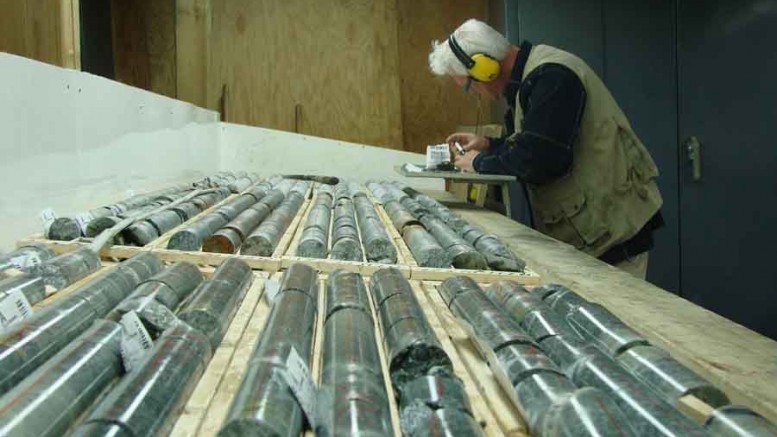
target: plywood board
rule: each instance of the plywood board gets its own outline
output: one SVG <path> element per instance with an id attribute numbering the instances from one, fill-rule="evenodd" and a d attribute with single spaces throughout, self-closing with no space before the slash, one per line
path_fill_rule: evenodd
<path id="1" fill-rule="evenodd" d="M 21 1 L 15 0 L 0 0 L 0 52 L 7 52 L 55 65 L 72 67 L 72 57 L 76 50 L 75 45 L 79 42 L 73 38 L 73 32 L 72 11 L 71 1 L 56 0 Z M 70 28 L 63 28 L 63 24 L 71 26 Z"/>
<path id="2" fill-rule="evenodd" d="M 452 31 L 467 19 L 474 18 L 485 20 L 487 11 L 487 0 L 427 0 L 423 1 L 399 0 L 397 4 L 397 33 L 401 90 L 403 135 L 405 150 L 424 153 L 427 145 L 440 143 L 460 125 L 490 123 L 490 105 L 488 101 L 481 102 L 472 94 L 467 95 L 448 77 L 435 77 L 427 64 L 432 40 L 445 40 Z"/>
<path id="3" fill-rule="evenodd" d="M 210 44 L 211 62 L 208 72 L 208 107 L 217 107 L 224 84 L 227 91 L 226 121 L 303 133 L 336 139 L 399 149 L 402 143 L 396 34 L 395 27 L 386 23 L 396 23 L 395 1 L 385 0 L 374 1 L 328 0 L 313 2 L 298 0 L 278 2 L 238 0 L 212 0 L 212 23 Z"/>
<path id="4" fill-rule="evenodd" d="M 211 0 L 176 0 L 176 66 L 177 98 L 203 107 L 207 106 L 208 69 L 210 60 Z"/>

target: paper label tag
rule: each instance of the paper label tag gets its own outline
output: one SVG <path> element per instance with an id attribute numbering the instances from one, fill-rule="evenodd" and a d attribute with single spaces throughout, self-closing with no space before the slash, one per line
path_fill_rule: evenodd
<path id="1" fill-rule="evenodd" d="M 153 341 L 135 311 L 130 311 L 122 316 L 120 323 L 122 327 L 121 354 L 124 365 L 127 372 L 137 369 L 150 352 L 153 346 Z"/>
<path id="2" fill-rule="evenodd" d="M 0 302 L 0 327 L 5 328 L 10 326 L 32 316 L 33 313 L 32 308 L 27 299 L 20 288 L 18 287 L 6 293 L 4 298 Z"/>
<path id="3" fill-rule="evenodd" d="M 419 173 L 424 171 L 424 168 L 418 166 L 410 163 L 406 163 L 404 167 L 406 171 L 414 173 Z"/>
<path id="4" fill-rule="evenodd" d="M 442 163 L 451 161 L 450 150 L 448 144 L 438 144 L 436 145 L 431 145 L 427 146 L 426 161 L 426 169 L 433 169 Z"/>
<path id="5" fill-rule="evenodd" d="M 115 216 L 116 215 L 120 215 L 126 211 L 121 207 L 117 205 L 110 205 L 109 208 Z"/>
<path id="6" fill-rule="evenodd" d="M 31 251 L 30 253 L 23 255 L 16 256 L 9 259 L 9 263 L 19 269 L 24 269 L 40 264 L 41 260 L 38 254 Z"/>
<path id="7" fill-rule="evenodd" d="M 44 230 L 44 234 L 48 234 L 49 228 L 54 221 L 57 217 L 56 213 L 51 208 L 47 208 L 40 212 L 40 218 L 43 224 Z"/>
<path id="8" fill-rule="evenodd" d="M 86 228 L 89 222 L 93 219 L 92 215 L 88 212 L 84 212 L 79 214 L 74 217 L 74 219 L 78 225 L 81 230 L 81 232 L 84 236 L 86 233 Z"/>
<path id="9" fill-rule="evenodd" d="M 271 306 L 277 297 L 280 291 L 280 284 L 278 280 L 271 279 L 267 279 L 264 286 L 265 288 L 264 294 L 267 301 Z"/>
<path id="10" fill-rule="evenodd" d="M 285 379 L 306 416 L 312 429 L 316 428 L 315 423 L 316 417 L 315 413 L 317 393 L 307 364 L 298 353 L 295 348 L 292 347 L 286 362 L 286 368 L 283 374 Z"/>

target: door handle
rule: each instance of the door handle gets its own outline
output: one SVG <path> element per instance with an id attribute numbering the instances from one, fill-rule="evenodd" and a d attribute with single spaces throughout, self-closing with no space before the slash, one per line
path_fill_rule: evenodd
<path id="1" fill-rule="evenodd" d="M 701 158 L 701 144 L 697 137 L 691 135 L 684 143 L 688 159 L 691 163 L 692 167 L 692 180 L 696 182 L 701 180 L 702 175 Z"/>

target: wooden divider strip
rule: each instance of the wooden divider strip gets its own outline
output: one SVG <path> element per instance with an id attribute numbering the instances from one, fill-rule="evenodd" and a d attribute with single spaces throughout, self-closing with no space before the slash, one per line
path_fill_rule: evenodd
<path id="1" fill-rule="evenodd" d="M 214 436 L 218 432 L 226 418 L 233 399 L 239 388 L 255 345 L 260 337 L 271 308 L 263 297 L 263 292 L 258 298 L 253 312 L 242 334 L 237 341 L 233 353 L 207 408 L 200 426 L 197 431 L 197 436 Z M 276 273 L 272 278 L 279 279 L 281 273 Z"/>
<path id="2" fill-rule="evenodd" d="M 447 268 L 449 269 L 421 267 L 411 267 L 411 279 L 425 281 L 441 281 L 451 277 L 460 276 L 466 276 L 471 278 L 480 283 L 488 283 L 506 280 L 511 280 L 526 285 L 535 285 L 541 283 L 541 277 L 535 273 L 528 270 L 524 272 L 509 272 L 485 270 L 472 270 Z"/>
<path id="3" fill-rule="evenodd" d="M 369 199 L 370 199 L 387 232 L 390 236 L 398 254 L 398 263 L 401 264 L 413 267 L 418 265 L 414 257 L 383 207 L 382 203 L 375 198 L 367 187 L 366 191 Z"/>
<path id="4" fill-rule="evenodd" d="M 219 347 L 215 350 L 212 358 L 206 370 L 186 404 L 172 431 L 171 436 L 191 436 L 196 435 L 223 380 L 237 348 L 254 314 L 260 299 L 263 295 L 265 279 L 263 274 L 255 274 L 254 281 L 248 290 L 233 319 Z"/>
<path id="5" fill-rule="evenodd" d="M 196 252 L 192 252 L 164 249 L 156 249 L 151 252 L 159 255 L 162 260 L 174 262 L 186 261 L 201 265 L 217 266 L 227 259 L 236 258 L 243 261 L 253 269 L 269 272 L 275 272 L 281 269 L 281 260 L 272 258 L 242 255 L 222 254 L 218 253 Z"/>
<path id="6" fill-rule="evenodd" d="M 298 257 L 284 256 L 281 260 L 281 267 L 285 269 L 291 265 L 297 263 L 304 263 L 314 268 L 322 273 L 328 273 L 340 269 L 348 271 L 357 272 L 363 275 L 369 276 L 381 269 L 392 267 L 398 269 L 406 278 L 410 278 L 410 267 L 408 266 L 362 262 L 325 259 L 315 259 Z"/>
<path id="7" fill-rule="evenodd" d="M 311 376 L 318 387 L 320 384 L 322 365 L 322 348 L 324 333 L 324 320 L 323 313 L 325 310 L 326 306 L 326 277 L 319 276 L 319 285 L 317 306 L 317 310 L 312 350 L 312 359 L 310 368 Z M 315 435 L 314 430 L 308 429 L 303 434 L 307 437 L 311 437 Z"/>
<path id="8" fill-rule="evenodd" d="M 444 330 L 446 331 L 468 371 L 473 377 L 474 382 L 484 399 L 488 399 L 490 408 L 503 434 L 513 436 L 528 435 L 528 429 L 523 418 L 508 396 L 502 389 L 487 363 L 477 350 L 466 332 L 460 328 L 454 316 L 446 306 L 441 297 L 435 288 L 424 283 L 423 290 L 428 303 L 436 313 Z"/>
<path id="9" fill-rule="evenodd" d="M 542 282 L 540 276 L 533 271 L 517 272 L 507 272 L 483 270 L 472 270 L 445 268 L 431 268 L 399 264 L 381 264 L 372 262 L 306 258 L 294 256 L 257 257 L 253 256 L 184 251 L 155 248 L 140 248 L 124 246 L 111 246 L 103 249 L 100 254 L 105 257 L 127 258 L 144 251 L 150 251 L 157 254 L 165 261 L 187 261 L 201 265 L 219 266 L 225 259 L 233 257 L 242 260 L 255 269 L 273 272 L 283 269 L 294 263 L 302 262 L 310 265 L 320 272 L 325 273 L 340 269 L 358 272 L 368 276 L 383 268 L 393 267 L 401 271 L 405 277 L 423 281 L 437 281 L 456 276 L 468 276 L 481 283 L 489 283 L 504 280 L 511 280 L 526 285 L 536 285 Z M 80 241 L 63 242 L 44 240 L 29 237 L 18 242 L 19 246 L 34 243 L 47 245 L 57 254 L 69 252 L 88 245 Z"/>
<path id="10" fill-rule="evenodd" d="M 233 200 L 241 194 L 232 194 L 208 208 L 167 232 L 143 247 L 146 248 L 164 248 L 172 237 L 179 231 L 184 229 L 192 224 L 201 220 L 207 215 L 213 212 L 225 204 Z"/>
<path id="11" fill-rule="evenodd" d="M 431 303 L 425 293 L 422 284 L 418 281 L 411 281 L 412 288 L 427 318 L 443 348 L 453 364 L 455 375 L 461 379 L 463 383 L 473 409 L 473 414 L 475 418 L 483 427 L 486 436 L 496 436 L 501 435 L 494 415 L 474 382 L 479 375 L 470 375 L 459 353 L 452 342 L 440 319 L 433 308 Z"/>
<path id="12" fill-rule="evenodd" d="M 384 382 L 389 401 L 389 406 L 394 436 L 399 437 L 402 435 L 401 431 L 400 416 L 396 400 L 398 399 L 391 382 L 389 370 L 389 364 L 384 346 L 384 336 L 378 313 L 378 308 L 373 296 L 370 291 L 368 278 L 363 277 L 370 304 L 371 314 L 374 324 L 375 339 L 381 365 L 381 371 L 384 378 Z"/>
<path id="13" fill-rule="evenodd" d="M 304 232 L 307 220 L 312 210 L 312 208 L 319 194 L 316 192 L 313 198 L 309 200 L 308 199 L 301 209 L 302 213 L 297 215 L 295 220 L 299 219 L 296 225 L 290 242 L 282 252 L 278 250 L 280 247 L 280 243 L 273 255 L 275 257 L 281 257 L 285 255 L 292 256 L 297 256 L 297 248 Z"/>
<path id="14" fill-rule="evenodd" d="M 286 252 L 297 229 L 300 225 L 304 228 L 304 222 L 301 221 L 303 215 L 307 215 L 309 206 L 312 204 L 310 197 L 312 191 L 315 184 L 311 184 L 304 196 L 304 201 L 291 223 L 285 231 L 273 253 L 272 258 L 277 259 L 281 257 Z"/>

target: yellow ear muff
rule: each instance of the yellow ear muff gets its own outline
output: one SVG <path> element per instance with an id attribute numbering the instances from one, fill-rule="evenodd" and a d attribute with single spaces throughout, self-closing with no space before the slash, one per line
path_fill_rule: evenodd
<path id="1" fill-rule="evenodd" d="M 486 54 L 478 53 L 471 56 L 472 61 L 474 61 L 474 65 L 468 70 L 469 75 L 476 80 L 480 82 L 490 82 L 497 78 L 500 72 L 500 65 L 498 61 Z"/>

